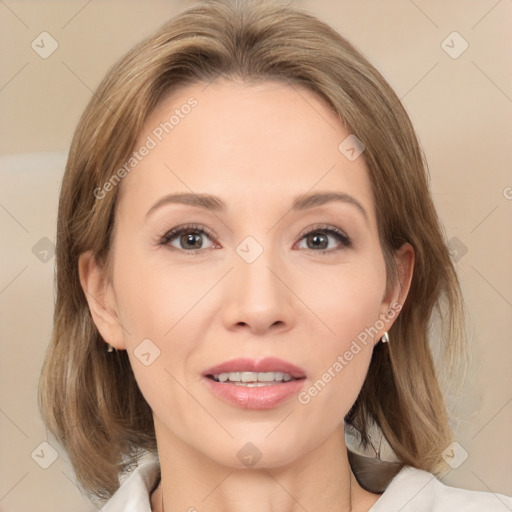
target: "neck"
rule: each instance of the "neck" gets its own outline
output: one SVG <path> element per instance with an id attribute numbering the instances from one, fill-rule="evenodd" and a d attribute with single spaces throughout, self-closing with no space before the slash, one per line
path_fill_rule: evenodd
<path id="1" fill-rule="evenodd" d="M 348 461 L 342 428 L 313 451 L 291 462 L 277 467 L 239 468 L 220 464 L 170 435 L 154 418 L 161 469 L 161 483 L 151 497 L 152 512 L 202 511 L 207 512 L 233 512 L 241 510 L 245 512 L 268 512 L 276 510 L 291 512 L 310 510 L 321 510 L 325 512 L 358 512 L 368 510 L 379 497 L 362 489 L 353 475 Z"/>

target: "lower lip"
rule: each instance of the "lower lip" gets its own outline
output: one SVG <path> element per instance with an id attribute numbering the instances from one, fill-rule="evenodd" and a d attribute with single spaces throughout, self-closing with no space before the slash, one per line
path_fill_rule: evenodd
<path id="1" fill-rule="evenodd" d="M 218 382 L 204 376 L 206 384 L 212 392 L 221 398 L 241 408 L 250 409 L 269 409 L 277 406 L 299 392 L 304 385 L 305 379 L 295 380 L 265 386 L 251 387 L 224 382 Z"/>

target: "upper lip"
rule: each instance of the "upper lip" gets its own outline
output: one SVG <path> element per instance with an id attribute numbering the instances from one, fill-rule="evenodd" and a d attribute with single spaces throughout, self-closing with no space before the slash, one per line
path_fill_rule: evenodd
<path id="1" fill-rule="evenodd" d="M 290 374 L 294 378 L 298 379 L 306 377 L 306 372 L 301 368 L 291 363 L 275 357 L 267 357 L 259 360 L 247 358 L 240 358 L 232 359 L 216 365 L 204 371 L 202 375 L 217 375 L 221 373 L 240 372 L 281 372 Z"/>

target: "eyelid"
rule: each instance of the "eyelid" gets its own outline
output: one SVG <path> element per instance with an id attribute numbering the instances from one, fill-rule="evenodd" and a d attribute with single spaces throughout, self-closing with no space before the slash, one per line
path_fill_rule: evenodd
<path id="1" fill-rule="evenodd" d="M 173 238 L 178 234 L 183 231 L 193 231 L 201 233 L 203 232 L 210 237 L 215 237 L 214 233 L 206 227 L 195 224 L 183 224 L 185 225 L 180 225 L 170 229 L 163 235 L 162 240 L 163 242 L 164 240 L 168 241 Z"/>

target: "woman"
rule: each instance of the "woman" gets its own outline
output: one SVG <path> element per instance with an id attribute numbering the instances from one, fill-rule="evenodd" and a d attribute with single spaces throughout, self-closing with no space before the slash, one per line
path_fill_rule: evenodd
<path id="1" fill-rule="evenodd" d="M 107 74 L 83 114 L 73 139 L 61 191 L 57 241 L 57 295 L 54 332 L 41 377 L 40 398 L 43 419 L 69 454 L 79 481 L 89 495 L 109 500 L 103 511 L 367 510 L 501 510 L 512 503 L 509 497 L 449 488 L 434 477 L 447 468 L 443 455 L 454 441 L 440 387 L 429 344 L 429 323 L 437 310 L 445 324 L 439 347 L 453 380 L 463 352 L 463 304 L 456 275 L 428 189 L 427 171 L 413 128 L 395 93 L 371 64 L 330 27 L 301 10 L 273 2 L 214 2 L 193 5 L 129 52 Z M 376 431 L 393 453 L 395 462 L 372 460 L 347 450 L 345 431 L 357 432 L 362 450 L 372 448 Z M 148 453 L 155 458 L 140 464 L 120 486 L 118 477 L 128 472 Z"/>

